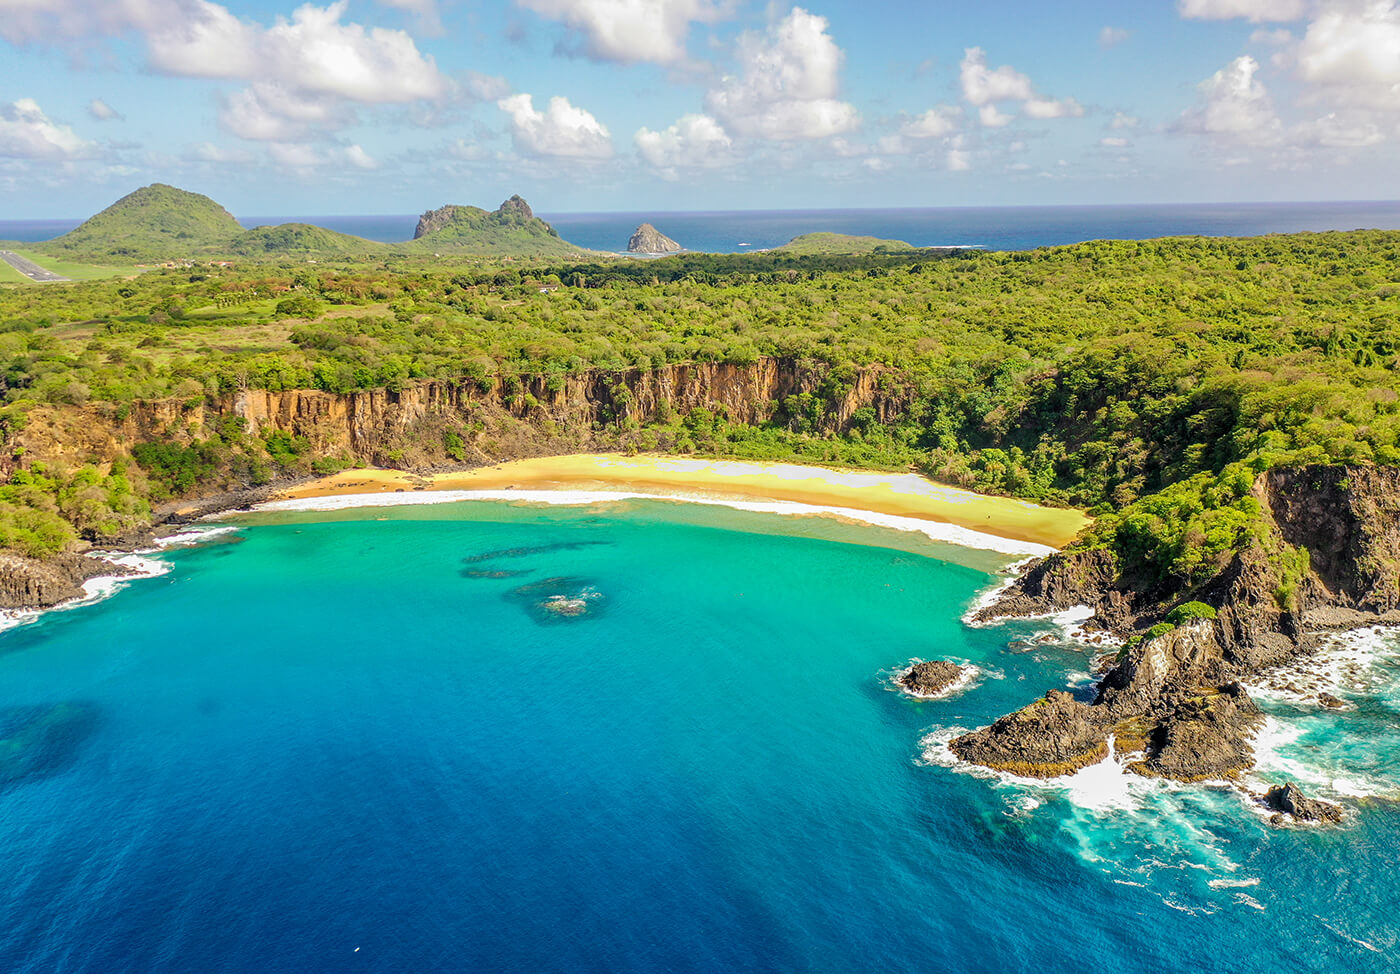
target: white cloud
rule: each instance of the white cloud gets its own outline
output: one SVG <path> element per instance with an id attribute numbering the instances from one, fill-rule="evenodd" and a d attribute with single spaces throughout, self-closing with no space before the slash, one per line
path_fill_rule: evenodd
<path id="1" fill-rule="evenodd" d="M 1400 110 L 1400 9 L 1393 0 L 1365 0 L 1363 4 L 1336 3 L 1322 10 L 1309 25 L 1294 54 L 1298 76 L 1305 81 L 1331 89 L 1332 96 L 1343 102 Z"/>
<path id="2" fill-rule="evenodd" d="M 904 123 L 900 130 L 901 134 L 911 138 L 935 138 L 948 136 L 957 130 L 961 119 L 962 111 L 957 106 L 939 105 Z"/>
<path id="3" fill-rule="evenodd" d="M 1010 113 L 1002 111 L 1000 105 L 1010 102 L 1021 103 L 1023 112 L 1027 117 L 1040 120 L 1083 116 L 1084 108 L 1073 98 L 1058 100 L 1045 97 L 1037 92 L 1028 76 L 1007 65 L 992 69 L 987 66 L 985 50 L 977 47 L 966 48 L 960 67 L 960 82 L 964 99 L 979 109 L 979 119 L 984 127 L 1000 127 L 1009 124 L 1013 117 Z"/>
<path id="4" fill-rule="evenodd" d="M 1343 116 L 1336 113 L 1330 113 L 1324 117 L 1296 126 L 1291 135 L 1294 141 L 1306 145 L 1312 145 L 1329 148 L 1361 148 L 1385 141 L 1385 136 L 1376 122 L 1363 116 Z"/>
<path id="5" fill-rule="evenodd" d="M 14 43 L 41 42 L 50 43 L 56 40 L 98 34 L 113 34 L 157 24 L 162 17 L 179 16 L 182 0 L 37 0 L 0 0 L 0 36 Z"/>
<path id="6" fill-rule="evenodd" d="M 1024 103 L 1023 110 L 1026 116 L 1035 119 L 1049 119 L 1071 117 L 1082 117 L 1085 113 L 1083 108 L 1073 97 L 1059 100 L 1034 98 Z"/>
<path id="7" fill-rule="evenodd" d="M 993 128 L 1006 126 L 1013 120 L 1013 116 L 1000 112 L 995 104 L 986 104 L 980 108 L 978 114 L 980 123 L 985 127 Z"/>
<path id="8" fill-rule="evenodd" d="M 1238 58 L 1198 85 L 1200 96 L 1197 104 L 1182 115 L 1177 126 L 1182 130 L 1221 137 L 1246 143 L 1261 144 L 1277 142 L 1283 128 L 1265 86 L 1255 77 L 1260 65 L 1251 57 L 1247 55 Z"/>
<path id="9" fill-rule="evenodd" d="M 148 36 L 148 53 L 153 69 L 178 76 L 248 80 L 273 83 L 308 94 L 332 96 L 367 104 L 399 103 L 442 96 L 449 86 L 430 56 L 423 55 L 407 32 L 340 22 L 348 0 L 337 0 L 322 9 L 310 3 L 296 9 L 290 20 L 280 18 L 269 28 L 239 20 L 221 5 L 199 0 L 195 16 L 156 30 Z"/>
<path id="10" fill-rule="evenodd" d="M 289 142 L 324 133 L 349 122 L 348 116 L 335 100 L 305 96 L 274 83 L 258 83 L 225 98 L 219 116 L 219 124 L 227 131 L 244 139 L 262 141 Z"/>
<path id="11" fill-rule="evenodd" d="M 89 102 L 87 109 L 89 116 L 97 121 L 119 120 L 125 117 L 100 98 L 94 98 Z"/>
<path id="12" fill-rule="evenodd" d="M 731 138 L 713 118 L 702 114 L 689 114 L 662 131 L 653 131 L 643 127 L 634 134 L 634 141 L 642 157 L 652 166 L 673 177 L 677 170 L 719 167 L 732 161 L 733 144 Z"/>
<path id="13" fill-rule="evenodd" d="M 760 35 L 752 32 L 742 35 L 738 44 L 739 76 L 725 77 L 705 98 L 708 112 L 738 134 L 781 141 L 820 138 L 851 132 L 860 122 L 854 106 L 839 99 L 839 71 L 845 55 L 827 33 L 828 20 L 795 6 L 788 15 Z"/>
<path id="14" fill-rule="evenodd" d="M 521 93 L 499 100 L 496 105 L 511 118 L 511 133 L 516 149 L 529 155 L 600 159 L 613 155 L 610 133 L 591 113 L 570 103 L 566 97 L 558 96 L 552 97 L 544 113 L 535 109 L 531 95 Z"/>
<path id="15" fill-rule="evenodd" d="M 289 168 L 313 168 L 318 167 L 326 161 L 326 157 L 312 145 L 303 144 L 271 143 L 268 147 L 268 152 L 272 160 L 279 165 Z"/>
<path id="16" fill-rule="evenodd" d="M 92 155 L 97 147 L 76 134 L 70 126 L 58 124 L 49 119 L 34 99 L 24 98 L 7 105 L 0 105 L 0 157 L 57 160 L 84 158 Z"/>
<path id="17" fill-rule="evenodd" d="M 1296 20 L 1304 16 L 1306 9 L 1304 0 L 1179 0 L 1178 8 L 1182 17 L 1190 19 L 1220 20 L 1242 18 L 1252 22 L 1276 21 L 1285 22 Z"/>
<path id="18" fill-rule="evenodd" d="M 1100 140 L 1100 145 L 1111 148 L 1121 148 L 1129 146 L 1131 143 L 1129 139 L 1122 137 L 1105 137 Z"/>
<path id="19" fill-rule="evenodd" d="M 365 170 L 373 170 L 379 168 L 379 162 L 371 156 L 358 144 L 353 144 L 345 147 L 342 151 L 343 158 L 349 164 L 357 168 Z"/>
<path id="20" fill-rule="evenodd" d="M 1125 42 L 1129 37 L 1131 32 L 1127 29 L 1111 26 L 1104 26 L 1099 33 L 1098 42 L 1101 48 L 1110 48 Z"/>
<path id="21" fill-rule="evenodd" d="M 978 47 L 965 49 L 965 55 L 960 66 L 960 79 L 964 98 L 975 107 L 1003 101 L 1026 101 L 1036 96 L 1029 78 L 1006 64 L 994 70 L 987 68 L 985 51 Z"/>
<path id="22" fill-rule="evenodd" d="M 1139 123 L 1139 119 L 1135 116 L 1119 111 L 1115 113 L 1109 127 L 1115 130 L 1134 129 L 1138 127 Z"/>
<path id="23" fill-rule="evenodd" d="M 727 15 L 730 4 L 716 0 L 516 0 L 518 5 L 566 25 L 583 36 L 585 53 L 596 59 L 627 63 L 648 62 L 667 64 L 683 61 L 686 55 L 685 46 L 690 24 L 694 22 L 711 23 Z"/>
<path id="24" fill-rule="evenodd" d="M 945 156 L 945 163 L 948 170 L 953 171 L 969 171 L 972 167 L 970 153 L 966 150 L 964 136 L 958 135 L 949 140 L 949 147 Z"/>

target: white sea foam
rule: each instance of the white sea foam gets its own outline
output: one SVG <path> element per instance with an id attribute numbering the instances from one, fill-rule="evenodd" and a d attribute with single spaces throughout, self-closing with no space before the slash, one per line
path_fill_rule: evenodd
<path id="1" fill-rule="evenodd" d="M 1135 809 L 1141 806 L 1143 792 L 1158 786 L 1157 781 L 1142 778 L 1128 771 L 1117 759 L 1113 738 L 1109 739 L 1108 753 L 1104 760 L 1068 775 L 1044 779 L 1018 776 L 962 761 L 949 747 L 953 739 L 968 732 L 965 728 L 951 727 L 932 730 L 921 741 L 921 763 L 943 767 L 996 782 L 997 786 L 1040 795 L 1060 794 L 1079 808 L 1098 813 Z"/>
<path id="2" fill-rule="evenodd" d="M 533 490 L 476 490 L 410 491 L 294 499 L 265 502 L 254 508 L 259 511 L 328 511 L 367 507 L 383 507 L 414 504 L 436 504 L 466 501 L 500 501 L 567 506 L 587 506 L 637 500 L 662 500 L 704 504 L 758 513 L 829 517 L 922 534 L 931 540 L 1012 555 L 1042 556 L 1054 552 L 1052 547 L 977 531 L 952 524 L 836 506 L 813 505 L 784 501 L 759 501 L 670 493 L 648 493 L 621 491 Z"/>
<path id="3" fill-rule="evenodd" d="M 1319 693 L 1328 693 L 1343 699 L 1353 694 L 1373 692 L 1394 681 L 1395 675 L 1377 667 L 1382 662 L 1400 660 L 1400 627 L 1372 626 L 1327 636 L 1316 652 L 1285 665 L 1267 670 L 1252 679 L 1248 687 L 1250 693 L 1257 698 L 1316 704 Z"/>
<path id="4" fill-rule="evenodd" d="M 238 526 L 228 525 L 215 525 L 213 526 L 187 527 L 164 537 L 157 539 L 154 543 L 155 549 L 160 550 L 173 547 L 191 546 L 205 542 L 219 536 L 230 534 L 239 530 Z"/>

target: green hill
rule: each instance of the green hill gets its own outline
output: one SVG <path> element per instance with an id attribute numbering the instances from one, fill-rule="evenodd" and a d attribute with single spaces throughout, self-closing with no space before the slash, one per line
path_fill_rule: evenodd
<path id="1" fill-rule="evenodd" d="M 916 249 L 904 241 L 883 239 L 870 236 L 860 236 L 826 232 L 813 232 L 794 237 L 788 244 L 775 248 L 775 252 L 802 256 L 821 255 L 840 255 L 884 252 L 907 251 Z"/>
<path id="2" fill-rule="evenodd" d="M 305 223 L 289 223 L 277 225 L 257 227 L 240 233 L 227 247 L 231 253 L 246 256 L 295 253 L 302 254 L 352 255 L 378 253 L 385 250 L 385 245 L 359 237 L 341 233 Z"/>
<path id="3" fill-rule="evenodd" d="M 437 253 L 449 252 L 489 256 L 565 256 L 591 253 L 585 249 L 561 239 L 552 225 L 534 216 L 527 202 L 517 195 L 507 200 L 493 213 L 471 206 L 449 205 L 424 213 L 417 226 L 411 248 L 418 251 Z"/>
<path id="4" fill-rule="evenodd" d="M 141 188 L 119 200 L 68 233 L 38 246 L 46 252 L 99 258 L 146 259 L 172 259 L 225 247 L 244 230 L 231 214 L 209 197 L 157 183 Z"/>

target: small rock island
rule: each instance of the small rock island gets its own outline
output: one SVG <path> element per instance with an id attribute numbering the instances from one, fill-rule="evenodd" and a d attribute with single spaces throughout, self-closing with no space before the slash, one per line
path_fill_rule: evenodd
<path id="1" fill-rule="evenodd" d="M 964 676 L 964 667 L 944 660 L 918 661 L 909 670 L 898 677 L 898 684 L 907 691 L 919 696 L 935 696 L 946 692 Z"/>
<path id="2" fill-rule="evenodd" d="M 630 238 L 627 248 L 627 253 L 645 254 L 649 255 L 678 253 L 685 249 L 682 245 L 661 233 L 651 223 L 643 223 L 634 232 Z"/>

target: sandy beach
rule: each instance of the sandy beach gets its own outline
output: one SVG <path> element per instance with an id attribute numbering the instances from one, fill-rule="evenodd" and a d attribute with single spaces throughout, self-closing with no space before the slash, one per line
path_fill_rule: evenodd
<path id="1" fill-rule="evenodd" d="M 795 503 L 816 508 L 840 508 L 951 525 L 992 536 L 1056 548 L 1064 547 L 1089 521 L 1078 510 L 1046 508 L 1010 498 L 983 495 L 935 483 L 915 473 L 882 473 L 780 463 L 712 460 L 658 455 L 573 455 L 514 461 L 493 466 L 423 477 L 401 471 L 374 469 L 346 471 L 282 491 L 271 499 L 275 502 L 419 491 L 487 491 L 616 490 L 675 498 L 714 499 L 718 498 Z"/>

